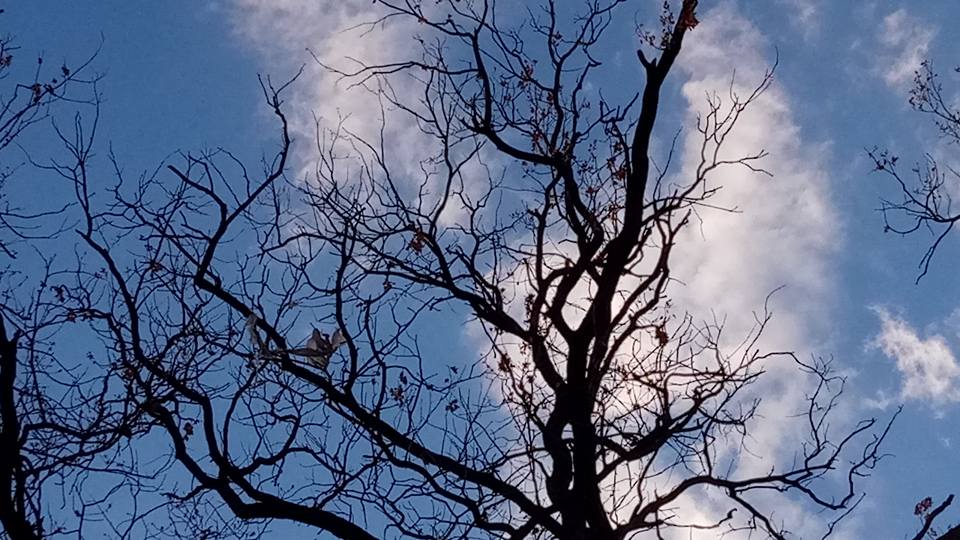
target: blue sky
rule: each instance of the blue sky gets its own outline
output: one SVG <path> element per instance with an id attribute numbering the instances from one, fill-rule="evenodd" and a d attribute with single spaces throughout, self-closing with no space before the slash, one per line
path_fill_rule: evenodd
<path id="1" fill-rule="evenodd" d="M 850 415 L 888 417 L 899 403 L 905 407 L 886 448 L 893 456 L 884 462 L 868 487 L 869 499 L 851 522 L 849 538 L 901 538 L 913 529 L 913 503 L 928 495 L 942 499 L 957 485 L 960 434 L 960 280 L 953 264 L 960 252 L 960 237 L 953 236 L 939 251 L 929 274 L 916 286 L 917 265 L 930 237 L 920 234 L 905 239 L 883 234 L 878 198 L 894 194 L 887 178 L 872 173 L 865 148 L 890 147 L 908 164 L 921 159 L 924 151 L 949 160 L 959 149 L 942 144 L 929 120 L 910 110 L 906 100 L 913 72 L 922 58 L 931 58 L 960 96 L 960 79 L 946 72 L 960 61 L 960 45 L 951 23 L 960 19 L 960 4 L 953 2 L 786 0 L 752 1 L 701 0 L 701 26 L 691 33 L 672 78 L 659 136 L 667 138 L 692 118 L 707 91 L 724 87 L 736 71 L 737 84 L 750 84 L 779 56 L 775 83 L 735 141 L 737 148 L 765 147 L 773 178 L 729 176 L 724 196 L 743 211 L 737 215 L 705 216 L 701 234 L 691 236 L 681 249 L 681 279 L 687 284 L 674 295 L 695 314 L 710 309 L 730 314 L 733 325 L 775 287 L 787 286 L 774 303 L 775 319 L 767 342 L 789 345 L 802 356 L 832 356 L 849 377 Z M 0 20 L 19 39 L 23 56 L 44 53 L 50 60 L 74 62 L 103 45 L 94 67 L 106 75 L 99 87 L 104 99 L 100 137 L 101 156 L 109 142 L 126 171 L 153 170 L 172 151 L 222 146 L 254 159 L 275 143 L 275 131 L 261 99 L 257 73 L 285 79 L 306 63 L 308 70 L 295 87 L 289 108 L 298 141 L 308 142 L 315 113 L 326 120 L 347 114 L 360 132 L 374 123 L 368 95 L 348 91 L 312 64 L 307 47 L 335 65 L 349 65 L 348 56 L 367 58 L 404 51 L 410 41 L 402 29 L 389 27 L 364 36 L 340 30 L 368 16 L 369 1 L 245 0 L 143 2 L 59 2 L 35 0 L 10 6 Z M 610 47 L 610 87 L 622 86 L 621 71 L 635 69 L 632 42 Z M 36 190 L 20 185 L 9 196 L 30 205 L 44 205 Z M 778 435 L 773 421 L 756 443 L 776 452 Z M 57 151 L 40 136 L 27 142 L 35 156 Z M 789 411 L 793 393 L 784 392 L 773 410 Z M 461 346 L 473 339 L 467 332 L 444 332 Z M 400 153 L 418 151 L 416 138 L 409 138 Z M 391 134 L 401 139 L 407 128 L 400 125 Z M 434 340 L 437 351 L 453 344 Z M 949 517 L 960 522 L 960 509 Z"/>

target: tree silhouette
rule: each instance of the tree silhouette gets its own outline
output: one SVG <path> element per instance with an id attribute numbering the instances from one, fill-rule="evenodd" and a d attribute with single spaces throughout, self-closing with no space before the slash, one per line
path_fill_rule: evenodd
<path id="1" fill-rule="evenodd" d="M 876 148 L 868 153 L 875 165 L 875 170 L 892 179 L 896 187 L 897 198 L 883 199 L 881 207 L 885 224 L 885 231 L 906 236 L 920 230 L 928 230 L 934 235 L 934 239 L 920 259 L 918 281 L 929 271 L 930 264 L 938 248 L 960 219 L 960 214 L 954 209 L 951 193 L 960 178 L 960 174 L 948 164 L 939 163 L 930 153 L 925 153 L 923 162 L 912 167 L 909 174 L 903 172 L 898 163 L 899 157 L 889 150 Z M 945 95 L 939 74 L 933 69 L 931 61 L 926 60 L 916 72 L 909 102 L 916 111 L 930 116 L 944 139 L 950 144 L 960 143 L 960 113 Z"/>
<path id="2" fill-rule="evenodd" d="M 92 255 L 65 277 L 57 312 L 87 322 L 106 346 L 94 379 L 104 393 L 90 398 L 100 432 L 78 434 L 74 445 L 142 450 L 95 456 L 86 471 L 117 473 L 137 504 L 117 512 L 94 504 L 97 518 L 120 536 L 228 537 L 261 535 L 272 522 L 291 522 L 339 537 L 615 539 L 745 531 L 781 539 L 801 524 L 786 522 L 780 506 L 790 501 L 824 511 L 826 534 L 863 499 L 859 481 L 876 466 L 889 425 L 865 419 L 841 434 L 830 422 L 844 384 L 825 361 L 802 361 L 790 352 L 764 352 L 758 343 L 771 314 L 760 305 L 750 334 L 729 340 L 720 321 L 699 321 L 670 304 L 671 254 L 680 234 L 720 188 L 709 181 L 720 167 L 759 173 L 764 152 L 730 159 L 721 151 L 739 117 L 772 82 L 769 72 L 748 95 L 713 97 L 698 123 L 700 163 L 689 177 L 677 177 L 655 162 L 652 144 L 667 78 L 698 19 L 696 0 L 664 5 L 659 33 L 643 32 L 637 63 L 645 82 L 620 104 L 591 89 L 604 36 L 626 2 L 590 2 L 575 19 L 562 21 L 552 0 L 514 24 L 491 3 L 450 0 L 426 7 L 416 2 L 376 2 L 385 14 L 370 27 L 405 19 L 424 29 L 417 58 L 339 73 L 351 84 L 371 88 L 376 105 L 404 113 L 434 149 L 413 168 L 397 162 L 386 137 L 361 137 L 342 125 L 318 130 L 319 159 L 309 179 L 290 178 L 292 144 L 283 98 L 289 85 L 262 81 L 265 99 L 280 125 L 279 148 L 258 173 L 225 149 L 185 154 L 151 176 L 130 181 L 116 165 L 119 186 L 104 196 L 91 176 L 91 137 L 63 137 L 70 159 L 50 166 L 74 188 L 82 218 L 77 231 Z M 759 472 L 741 469 L 750 435 L 763 423 L 789 420 L 763 417 L 758 385 L 771 362 L 791 363 L 812 389 L 798 414 L 807 434 L 789 461 Z M 479 342 L 465 351 L 429 346 L 450 320 L 467 320 Z M 344 341 L 321 365 L 297 351 L 318 349 L 313 327 L 326 329 Z M 400 79 L 417 87 L 416 97 L 394 90 Z"/>
<path id="3" fill-rule="evenodd" d="M 0 228 L 0 521 L 7 536 L 13 539 L 32 539 L 75 530 L 50 524 L 43 503 L 46 488 L 71 477 L 77 486 L 83 485 L 80 476 L 97 456 L 114 448 L 123 435 L 110 411 L 115 404 L 104 389 L 79 372 L 59 369 L 64 365 L 49 350 L 51 335 L 78 316 L 58 308 L 68 291 L 56 285 L 43 291 L 47 283 L 62 275 L 43 252 L 43 243 L 61 235 L 65 227 L 54 222 L 64 220 L 67 207 L 28 209 L 17 206 L 7 196 L 12 184 L 32 180 L 23 177 L 22 162 L 30 160 L 30 148 L 21 146 L 24 135 L 52 118 L 55 111 L 78 107 L 96 107 L 98 99 L 96 88 L 98 75 L 89 73 L 96 53 L 74 66 L 44 64 L 44 57 L 30 57 L 20 49 L 13 35 L 0 38 Z M 17 266 L 19 249 L 24 248 L 34 265 Z"/>

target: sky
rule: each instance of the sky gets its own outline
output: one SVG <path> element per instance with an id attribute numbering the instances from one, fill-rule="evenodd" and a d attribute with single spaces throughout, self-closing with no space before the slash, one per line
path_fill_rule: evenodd
<path id="1" fill-rule="evenodd" d="M 777 61 L 774 84 L 742 121 L 730 144 L 735 150 L 766 149 L 769 176 L 721 175 L 721 201 L 738 207 L 738 214 L 711 214 L 679 244 L 677 301 L 696 314 L 724 313 L 733 329 L 749 327 L 751 314 L 775 288 L 774 320 L 764 342 L 790 348 L 802 357 L 830 357 L 848 378 L 845 415 L 885 418 L 904 405 L 885 450 L 890 454 L 867 485 L 869 496 L 849 524 L 848 538 L 901 538 L 913 530 L 913 504 L 928 495 L 941 500 L 957 486 L 960 435 L 960 280 L 953 264 L 960 252 L 960 236 L 950 237 L 919 284 L 918 263 L 931 238 L 923 233 L 905 238 L 883 233 L 879 198 L 894 194 L 888 178 L 872 172 L 866 149 L 891 148 L 906 164 L 922 160 L 925 151 L 946 161 L 957 159 L 959 149 L 943 144 L 929 120 L 910 109 L 907 100 L 914 72 L 923 58 L 933 59 L 960 100 L 960 79 L 949 71 L 960 62 L 960 43 L 950 23 L 960 19 L 960 4 L 952 1 L 700 0 L 700 26 L 690 33 L 669 83 L 658 134 L 661 145 L 704 108 L 706 94 L 734 84 L 745 89 Z M 275 141 L 275 130 L 261 97 L 257 75 L 283 80 L 306 66 L 291 95 L 289 109 L 296 140 L 309 142 L 315 115 L 327 122 L 342 116 L 361 133 L 377 124 L 368 95 L 350 90 L 314 63 L 311 52 L 333 65 L 350 66 L 350 57 L 376 60 L 409 50 L 410 28 L 390 24 L 364 35 L 348 28 L 370 17 L 369 0 L 207 0 L 60 2 L 37 0 L 9 6 L 0 21 L 19 41 L 24 55 L 41 54 L 56 61 L 74 62 L 101 47 L 93 66 L 105 76 L 98 87 L 104 98 L 99 135 L 129 172 L 152 170 L 174 151 L 223 146 L 254 160 Z M 622 86 L 625 69 L 639 73 L 632 42 L 607 44 L 609 71 L 599 85 Z M 771 373 L 770 415 L 788 414 L 803 392 L 784 373 Z M 423 151 L 410 126 L 398 125 L 389 132 L 400 156 Z M 773 417 L 755 442 L 775 456 L 787 439 Z M 14 186 L 9 196 L 27 206 L 47 203 L 36 190 Z M 438 348 L 470 344 L 470 332 L 448 331 L 433 343 Z M 49 142 L 38 138 L 24 142 L 42 156 Z M 681 148 L 691 148 L 694 130 L 681 133 Z M 960 509 L 954 509 L 952 519 L 960 522 Z"/>

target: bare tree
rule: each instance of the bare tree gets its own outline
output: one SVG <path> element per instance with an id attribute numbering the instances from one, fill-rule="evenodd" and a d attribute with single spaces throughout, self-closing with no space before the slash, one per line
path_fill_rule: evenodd
<path id="1" fill-rule="evenodd" d="M 68 67 L 65 63 L 57 67 L 45 66 L 43 56 L 24 58 L 14 37 L 10 35 L 0 35 L 0 101 L 0 255 L 6 259 L 15 257 L 14 244 L 22 241 L 48 238 L 59 231 L 40 227 L 40 222 L 47 221 L 63 212 L 62 208 L 28 211 L 11 204 L 7 195 L 9 181 L 24 160 L 14 155 L 17 139 L 30 128 L 49 119 L 52 110 L 59 105 L 72 103 L 90 104 L 95 98 L 96 90 L 91 97 L 84 89 L 95 88 L 96 76 L 88 77 L 89 67 L 96 53 L 77 65 Z"/>
<path id="2" fill-rule="evenodd" d="M 921 520 L 921 528 L 913 538 L 913 540 L 935 539 L 940 540 L 955 540 L 960 537 L 960 526 L 955 526 L 946 531 L 941 534 L 934 526 L 935 522 L 952 504 L 955 496 L 951 493 L 948 497 L 935 507 L 933 507 L 933 501 L 931 497 L 927 497 L 916 504 L 914 515 Z"/>
<path id="3" fill-rule="evenodd" d="M 79 354 L 62 354 L 54 348 L 54 335 L 92 314 L 72 309 L 75 300 L 62 282 L 80 275 L 75 268 L 61 269 L 47 249 L 70 222 L 66 206 L 19 206 L 11 191 L 28 192 L 22 185 L 28 181 L 35 191 L 42 186 L 30 166 L 34 150 L 25 139 L 31 130 L 39 134 L 59 114 L 98 106 L 97 75 L 91 68 L 96 52 L 78 63 L 53 65 L 20 49 L 14 36 L 0 36 L 0 522 L 4 535 L 12 539 L 32 539 L 81 531 L 87 509 L 98 503 L 89 499 L 71 508 L 78 514 L 53 517 L 45 507 L 57 500 L 49 492 L 58 491 L 61 499 L 69 499 L 83 488 L 87 476 L 94 473 L 120 478 L 119 485 L 138 477 L 134 470 L 108 469 L 101 465 L 109 453 L 123 451 L 120 442 L 132 434 L 122 420 L 124 403 L 109 396 L 104 375 Z"/>
<path id="4" fill-rule="evenodd" d="M 63 136 L 70 160 L 49 166 L 73 185 L 83 217 L 78 232 L 94 257 L 74 273 L 61 305 L 86 319 L 104 342 L 110 361 L 100 368 L 101 398 L 118 420 L 97 423 L 136 447 L 149 447 L 154 466 L 136 494 L 148 509 L 103 516 L 120 536 L 226 537 L 260 533 L 282 521 L 343 537 L 616 539 L 750 530 L 780 540 L 801 524 L 783 522 L 782 504 L 806 504 L 827 514 L 824 537 L 863 499 L 859 481 L 875 467 L 890 425 L 864 419 L 842 434 L 829 429 L 844 384 L 825 361 L 804 362 L 787 352 L 763 352 L 758 342 L 771 314 L 759 305 L 754 330 L 730 340 L 719 321 L 700 321 L 670 304 L 671 254 L 680 234 L 719 189 L 710 179 L 720 167 L 761 173 L 762 151 L 730 160 L 722 150 L 740 116 L 772 82 L 769 72 L 748 95 L 713 96 L 696 126 L 701 161 L 689 177 L 671 171 L 672 147 L 658 168 L 651 145 L 668 75 L 697 23 L 697 0 L 664 6 L 661 32 L 641 34 L 646 44 L 636 53 L 643 82 L 622 104 L 597 93 L 598 49 L 626 1 L 587 2 L 579 16 L 564 18 L 552 0 L 527 13 L 501 13 L 491 1 L 449 1 L 427 8 L 416 2 L 377 2 L 386 15 L 370 28 L 404 19 L 424 27 L 418 57 L 341 73 L 346 80 L 374 91 L 375 104 L 408 116 L 435 150 L 412 167 L 396 161 L 387 138 L 363 138 L 342 125 L 318 129 L 315 175 L 288 179 L 293 147 L 282 100 L 288 84 L 263 83 L 264 95 L 280 126 L 278 149 L 256 172 L 224 148 L 185 154 L 162 170 L 132 181 L 116 166 L 116 188 L 105 193 L 91 174 L 91 138 Z M 759 383 L 771 362 L 790 362 L 812 389 L 797 416 L 806 433 L 790 459 L 762 472 L 743 472 L 751 434 L 764 419 Z M 477 347 L 447 355 L 423 344 L 444 319 L 465 320 L 482 336 Z M 133 455 L 110 463 L 129 475 L 143 459 Z M 400 81 L 418 88 L 417 99 L 394 90 Z"/>
<path id="5" fill-rule="evenodd" d="M 933 236 L 933 240 L 920 260 L 917 281 L 926 275 L 936 251 L 960 219 L 960 214 L 953 206 L 953 194 L 956 186 L 960 181 L 960 173 L 948 163 L 938 162 L 930 152 L 925 153 L 923 161 L 914 165 L 908 173 L 904 173 L 898 163 L 900 157 L 889 150 L 874 149 L 868 153 L 875 165 L 875 169 L 893 180 L 898 198 L 884 199 L 881 205 L 886 231 L 906 236 L 921 230 L 929 231 Z M 960 144 L 960 113 L 945 94 L 939 75 L 933 68 L 931 61 L 923 61 L 915 76 L 909 102 L 916 111 L 930 116 L 943 138 L 949 145 Z"/>

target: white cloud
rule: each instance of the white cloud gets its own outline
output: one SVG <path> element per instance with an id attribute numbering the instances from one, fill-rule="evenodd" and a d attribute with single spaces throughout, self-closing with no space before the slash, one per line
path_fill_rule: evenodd
<path id="1" fill-rule="evenodd" d="M 888 358 L 895 360 L 897 369 L 902 377 L 900 395 L 901 400 L 923 401 L 939 407 L 952 402 L 960 401 L 960 367 L 945 338 L 937 333 L 924 338 L 904 320 L 892 314 L 886 308 L 877 307 L 872 308 L 881 320 L 881 331 L 870 344 L 881 350 Z"/>
<path id="2" fill-rule="evenodd" d="M 927 55 L 930 45 L 937 33 L 933 26 L 922 21 L 902 8 L 884 17 L 877 36 L 880 46 L 876 59 L 875 69 L 891 88 L 898 91 L 905 91 L 911 86 L 915 72 Z"/>
<path id="3" fill-rule="evenodd" d="M 746 333 L 755 323 L 754 313 L 763 307 L 767 295 L 780 286 L 787 286 L 774 299 L 775 316 L 764 343 L 779 350 L 794 350 L 805 355 L 818 348 L 817 339 L 830 332 L 831 258 L 843 241 L 842 229 L 831 201 L 826 157 L 829 147 L 804 141 L 785 89 L 775 82 L 741 117 L 720 157 L 735 158 L 765 150 L 770 154 L 760 165 L 773 174 L 772 178 L 735 166 L 721 168 L 712 176 L 711 185 L 723 186 L 711 204 L 740 210 L 737 214 L 708 209 L 700 212 L 704 224 L 679 241 L 675 274 L 686 286 L 676 289 L 679 304 L 705 315 L 713 311 L 726 316 L 732 340 Z M 725 97 L 735 71 L 734 91 L 744 97 L 762 78 L 771 63 L 766 54 L 773 50 L 759 30 L 727 4 L 702 16 L 704 24 L 695 31 L 677 66 L 689 76 L 682 91 L 690 107 L 688 125 L 704 110 L 706 94 L 716 92 Z M 700 134 L 690 129 L 685 142 L 685 160 L 682 174 L 689 174 L 699 161 Z"/>
<path id="4" fill-rule="evenodd" d="M 712 178 L 711 185 L 723 187 L 710 204 L 740 210 L 736 213 L 702 209 L 703 226 L 692 228 L 678 241 L 673 275 L 685 285 L 671 290 L 676 305 L 708 319 L 714 312 L 724 317 L 729 340 L 741 339 L 756 323 L 755 314 L 762 309 L 767 295 L 780 286 L 786 287 L 772 298 L 773 319 L 759 345 L 766 350 L 793 350 L 801 359 L 829 348 L 834 280 L 833 257 L 843 243 L 843 228 L 832 200 L 828 167 L 829 144 L 804 139 L 786 88 L 776 82 L 747 109 L 728 140 L 720 158 L 736 158 L 765 150 L 770 154 L 760 165 L 773 174 L 772 178 L 738 167 L 721 168 Z M 681 177 L 692 173 L 699 160 L 700 134 L 691 128 L 705 109 L 707 94 L 728 95 L 734 72 L 733 91 L 741 97 L 748 95 L 771 65 L 774 47 L 757 27 L 736 10 L 735 3 L 725 3 L 701 16 L 702 23 L 690 36 L 676 66 L 687 78 L 682 90 L 689 107 Z M 746 452 L 739 452 L 737 474 L 768 473 L 771 467 L 789 464 L 805 433 L 796 416 L 804 408 L 810 387 L 790 361 L 782 357 L 765 366 L 767 372 L 754 392 L 764 400 L 759 421 L 752 425 Z M 815 537 L 823 522 L 799 504 L 778 502 L 777 514 L 800 537 Z M 723 497 L 716 500 L 697 500 L 698 508 L 723 512 Z M 838 409 L 834 424 L 838 428 L 848 420 L 849 409 Z M 806 6 L 808 17 L 816 17 L 815 2 L 793 2 L 797 8 Z M 855 537 L 856 523 L 851 521 L 837 537 Z"/>
<path id="5" fill-rule="evenodd" d="M 377 79 L 346 78 L 335 71 L 354 72 L 364 65 L 376 65 L 416 58 L 420 47 L 414 37 L 426 30 L 408 18 L 396 17 L 384 21 L 380 5 L 366 0 L 230 0 L 230 10 L 235 32 L 256 50 L 275 77 L 291 74 L 303 65 L 305 73 L 290 90 L 285 106 L 296 149 L 295 155 L 303 178 L 313 178 L 315 174 L 318 126 L 325 149 L 338 156 L 338 181 L 350 182 L 365 169 L 359 158 L 363 145 L 353 145 L 358 139 L 370 143 L 381 152 L 399 189 L 425 189 L 426 197 L 443 193 L 439 186 L 444 174 L 426 174 L 436 168 L 430 161 L 440 150 L 435 137 L 425 133 L 411 115 L 391 104 L 388 95 L 426 116 L 422 81 L 416 80 L 416 74 L 398 73 L 390 78 L 389 86 L 382 86 Z M 484 153 L 485 164 L 475 159 L 461 168 L 461 180 L 475 173 L 483 177 L 483 168 L 496 160 Z M 457 223 L 465 214 L 465 208 L 449 203 L 440 217 L 444 224 Z M 481 182 L 462 182 L 452 188 L 475 198 L 487 187 Z M 439 8 L 432 2 L 422 6 L 426 15 Z M 335 142 L 326 130 L 337 129 L 341 138 Z M 450 152 L 455 157 L 460 150 L 455 149 Z"/>
<path id="6" fill-rule="evenodd" d="M 718 169 L 710 180 L 711 185 L 723 187 L 710 204 L 740 210 L 736 213 L 708 210 L 699 212 L 705 223 L 679 242 L 677 277 L 687 285 L 680 290 L 685 305 L 726 314 L 733 334 L 742 334 L 754 324 L 753 312 L 761 308 L 767 295 L 781 285 L 787 288 L 778 294 L 774 306 L 780 306 L 769 342 L 809 351 L 811 337 L 829 330 L 830 258 L 843 241 L 842 229 L 832 204 L 826 162 L 829 146 L 804 141 L 785 89 L 775 82 L 742 116 L 722 152 L 720 158 L 733 159 L 765 150 L 770 155 L 760 163 L 774 177 L 753 173 L 743 167 L 731 166 Z M 687 126 L 695 125 L 696 115 L 705 111 L 707 94 L 716 93 L 725 98 L 735 72 L 734 93 L 746 96 L 770 67 L 769 55 L 774 49 L 750 22 L 726 4 L 703 15 L 704 24 L 695 31 L 677 66 L 689 77 L 682 90 L 689 106 Z M 688 128 L 682 176 L 690 173 L 699 161 L 700 133 Z"/>
<path id="7" fill-rule="evenodd" d="M 372 27 L 368 24 L 382 16 L 376 4 L 365 0 L 278 0 L 267 2 L 256 0 L 232 0 L 230 11 L 235 30 L 243 41 L 254 47 L 274 77 L 292 74 L 301 66 L 305 67 L 305 74 L 292 89 L 287 105 L 292 131 L 299 139 L 301 156 L 309 156 L 304 150 L 314 145 L 316 137 L 316 120 L 320 121 L 322 127 L 333 128 L 344 118 L 344 128 L 367 141 L 378 141 L 384 115 L 390 116 L 389 105 L 378 100 L 376 83 L 372 82 L 368 87 L 354 86 L 355 80 L 348 80 L 316 64 L 312 54 L 331 67 L 346 71 L 357 70 L 360 61 L 370 64 L 386 63 L 397 59 L 397 55 L 408 55 L 414 42 L 411 38 L 414 32 L 410 25 L 398 19 Z M 387 122 L 383 134 L 391 163 L 417 171 L 418 159 L 427 155 L 428 140 L 407 117 L 402 121 Z M 392 90 L 398 93 L 413 92 L 412 88 L 404 85 L 404 78 L 398 77 L 392 81 Z"/>
<path id="8" fill-rule="evenodd" d="M 778 2 L 786 7 L 789 11 L 791 15 L 790 20 L 792 24 L 799 28 L 806 38 L 810 38 L 816 34 L 820 28 L 821 20 L 821 0 L 778 0 Z"/>

